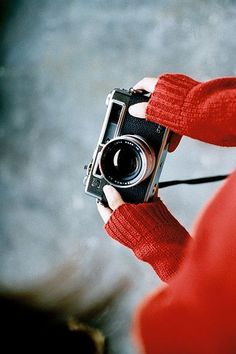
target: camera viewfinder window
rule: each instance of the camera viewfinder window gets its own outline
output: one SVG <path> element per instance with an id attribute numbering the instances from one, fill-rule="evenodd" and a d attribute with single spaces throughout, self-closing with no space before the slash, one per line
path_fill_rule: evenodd
<path id="1" fill-rule="evenodd" d="M 111 140 L 114 136 L 117 126 L 120 116 L 122 109 L 122 105 L 113 102 L 112 105 L 109 118 L 109 122 L 107 125 L 106 130 L 103 137 L 102 143 L 104 144 Z"/>
<path id="2" fill-rule="evenodd" d="M 113 102 L 110 115 L 110 119 L 112 123 L 117 124 L 119 120 L 120 115 L 122 108 L 122 106 L 118 104 Z"/>

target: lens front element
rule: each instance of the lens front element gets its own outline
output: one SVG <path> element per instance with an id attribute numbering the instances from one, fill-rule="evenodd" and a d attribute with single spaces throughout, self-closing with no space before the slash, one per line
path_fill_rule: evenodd
<path id="1" fill-rule="evenodd" d="M 105 180 L 112 185 L 122 187 L 124 188 L 133 186 L 145 179 L 152 173 L 155 165 L 155 155 L 153 150 L 144 139 L 138 136 L 126 135 L 114 139 L 105 145 L 101 152 L 100 167 L 101 172 Z"/>

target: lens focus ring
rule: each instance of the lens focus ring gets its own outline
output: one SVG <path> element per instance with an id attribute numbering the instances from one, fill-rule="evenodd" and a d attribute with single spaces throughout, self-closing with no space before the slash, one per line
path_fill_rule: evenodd
<path id="1" fill-rule="evenodd" d="M 114 186 L 125 188 L 135 186 L 148 177 L 152 172 L 155 166 L 155 154 L 153 150 L 142 137 L 134 135 L 123 135 L 112 140 L 103 147 L 99 163 L 100 170 L 105 180 Z"/>

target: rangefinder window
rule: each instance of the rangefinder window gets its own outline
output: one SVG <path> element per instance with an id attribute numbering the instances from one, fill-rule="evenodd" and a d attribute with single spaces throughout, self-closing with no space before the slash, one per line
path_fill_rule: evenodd
<path id="1" fill-rule="evenodd" d="M 107 124 L 105 132 L 102 140 L 102 144 L 105 144 L 111 140 L 116 134 L 120 124 L 119 120 L 122 121 L 122 118 L 121 120 L 124 110 L 124 104 L 123 102 L 119 103 L 118 101 L 112 101 L 109 114 L 109 124 Z"/>
<path id="2" fill-rule="evenodd" d="M 110 115 L 110 122 L 116 124 L 118 123 L 122 108 L 123 105 L 117 104 L 119 103 L 112 102 L 112 105 Z"/>

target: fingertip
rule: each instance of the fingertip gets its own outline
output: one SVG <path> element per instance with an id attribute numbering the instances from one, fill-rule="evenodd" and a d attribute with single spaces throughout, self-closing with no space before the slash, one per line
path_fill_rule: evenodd
<path id="1" fill-rule="evenodd" d="M 144 119 L 145 117 L 145 115 L 147 104 L 146 102 L 140 102 L 142 103 L 138 103 L 130 106 L 128 111 L 130 112 L 128 113 L 134 117 L 140 118 Z"/>
<path id="2" fill-rule="evenodd" d="M 124 204 L 124 202 L 120 194 L 114 187 L 110 185 L 107 185 L 103 187 L 103 190 L 105 194 L 106 198 L 108 202 L 108 204 L 112 211 L 113 211 L 117 208 L 122 204 Z"/>
<path id="3" fill-rule="evenodd" d="M 158 78 L 154 77 L 145 77 L 134 86 L 132 87 L 136 90 L 144 90 L 148 92 L 153 93 L 156 85 L 158 81 Z"/>
<path id="4" fill-rule="evenodd" d="M 133 105 L 129 107 L 128 111 L 130 115 L 134 116 L 135 112 L 135 109 L 132 107 L 135 105 Z"/>
<path id="5" fill-rule="evenodd" d="M 140 85 L 138 84 L 137 84 L 133 86 L 133 89 L 136 90 L 141 90 L 142 89 Z"/>
<path id="6" fill-rule="evenodd" d="M 109 185 L 105 185 L 103 188 L 104 193 L 106 197 L 111 193 L 117 192 L 115 188 L 113 186 Z"/>
<path id="7" fill-rule="evenodd" d="M 112 203 L 113 200 L 117 198 L 117 194 L 119 195 L 118 191 L 112 186 L 110 185 L 106 185 L 103 187 L 103 191 L 106 197 L 109 207 L 111 207 Z"/>
<path id="8" fill-rule="evenodd" d="M 182 138 L 182 136 L 176 133 L 174 133 L 171 138 L 170 141 L 168 148 L 168 152 L 170 153 L 174 152 L 177 148 Z"/>
<path id="9" fill-rule="evenodd" d="M 140 81 L 136 83 L 133 87 L 134 90 L 138 90 L 142 89 L 143 85 L 142 84 L 143 80 L 140 80 Z"/>

